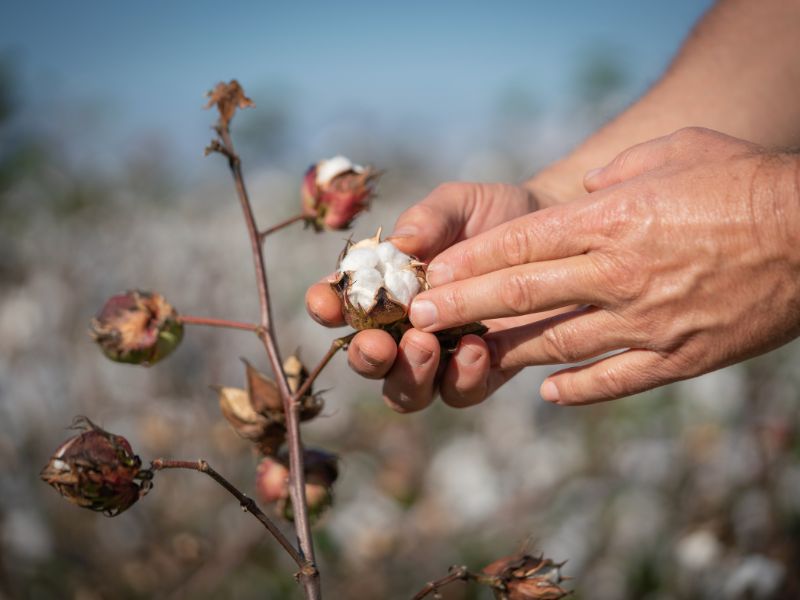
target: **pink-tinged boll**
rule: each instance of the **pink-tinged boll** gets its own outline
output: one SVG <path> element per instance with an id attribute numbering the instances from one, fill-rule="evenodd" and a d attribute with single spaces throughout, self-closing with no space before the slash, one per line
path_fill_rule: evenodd
<path id="1" fill-rule="evenodd" d="M 130 445 L 125 438 L 110 433 L 93 424 L 89 419 L 83 418 L 77 422 L 85 431 L 66 440 L 55 452 L 40 474 L 41 479 L 52 486 L 68 501 L 79 506 L 104 513 L 108 516 L 116 516 L 131 506 L 151 488 L 152 472 L 141 468 L 141 460 L 134 454 Z"/>
<path id="2" fill-rule="evenodd" d="M 301 188 L 301 194 L 303 206 L 303 214 L 316 231 L 329 230 L 347 230 L 358 215 L 369 208 L 369 203 L 374 194 L 374 189 L 379 173 L 370 167 L 357 165 L 342 156 L 337 156 L 330 159 L 321 160 L 306 171 Z"/>

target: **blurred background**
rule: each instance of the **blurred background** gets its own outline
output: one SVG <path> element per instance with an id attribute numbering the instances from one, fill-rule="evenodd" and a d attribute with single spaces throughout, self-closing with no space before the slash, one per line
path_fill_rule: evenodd
<path id="1" fill-rule="evenodd" d="M 299 180 L 308 164 L 340 152 L 386 170 L 373 210 L 356 221 L 355 237 L 371 234 L 444 180 L 519 181 L 568 150 L 654 82 L 709 1 L 679 0 L 670 3 L 560 2 L 248 3 L 40 2 L 5 6 L 0 32 L 0 597 L 85 600 L 157 598 L 298 598 L 290 562 L 226 493 L 196 472 L 161 472 L 149 497 L 114 520 L 68 505 L 37 477 L 78 413 L 129 439 L 141 457 L 203 458 L 251 494 L 257 458 L 220 418 L 212 384 L 243 386 L 242 356 L 267 369 L 262 348 L 248 333 L 191 328 L 178 352 L 152 370 L 114 364 L 103 358 L 86 335 L 88 322 L 107 296 L 127 288 L 157 289 L 185 313 L 253 321 L 258 312 L 246 232 L 223 159 L 202 156 L 215 115 L 202 111 L 203 93 L 220 80 L 238 77 L 257 107 L 238 116 L 233 127 L 259 221 L 264 226 L 297 213 Z M 791 598 L 800 594 L 800 468 L 798 344 L 746 363 L 612 404 L 575 409 L 546 406 L 536 394 L 546 369 L 529 369 L 480 406 L 462 412 L 437 405 L 419 414 L 399 416 L 382 405 L 379 383 L 360 380 L 339 356 L 318 382 L 327 391 L 325 415 L 304 427 L 306 441 L 342 455 L 335 506 L 314 530 L 327 598 L 407 598 L 454 563 L 476 568 L 525 546 L 564 561 L 578 599 Z M 270 237 L 267 252 L 281 345 L 314 364 L 337 334 L 313 323 L 302 308 L 305 287 L 330 271 L 345 235 L 315 235 L 297 226 Z M 489 598 L 489 591 L 457 584 L 445 591 L 448 599 Z"/>

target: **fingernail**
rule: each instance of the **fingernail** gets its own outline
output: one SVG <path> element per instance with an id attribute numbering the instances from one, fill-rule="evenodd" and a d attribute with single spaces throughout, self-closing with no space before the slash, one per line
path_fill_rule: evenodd
<path id="1" fill-rule="evenodd" d="M 432 286 L 442 285 L 453 281 L 453 271 L 449 264 L 438 262 L 434 262 L 428 266 L 426 273 L 428 283 Z"/>
<path id="2" fill-rule="evenodd" d="M 425 329 L 435 324 L 438 318 L 436 305 L 433 302 L 425 300 L 413 300 L 409 315 L 413 325 L 419 329 Z"/>
<path id="3" fill-rule="evenodd" d="M 473 365 L 482 357 L 483 353 L 474 347 L 469 345 L 467 346 L 462 346 L 455 355 L 455 358 L 459 365 L 466 367 Z"/>
<path id="4" fill-rule="evenodd" d="M 554 403 L 558 402 L 560 398 L 560 394 L 558 388 L 553 382 L 549 380 L 544 382 L 540 388 L 540 394 L 542 398 L 546 401 Z"/>
<path id="5" fill-rule="evenodd" d="M 428 350 L 409 342 L 403 348 L 406 358 L 413 367 L 421 367 L 427 363 L 431 358 L 433 353 Z"/>
<path id="6" fill-rule="evenodd" d="M 417 226 L 411 225 L 403 225 L 394 231 L 389 235 L 387 239 L 398 238 L 404 238 L 413 237 L 419 234 L 419 230 Z"/>
<path id="7" fill-rule="evenodd" d="M 597 176 L 603 169 L 602 167 L 593 169 L 587 171 L 585 175 L 584 176 L 584 181 L 586 182 L 590 182 L 590 180 Z"/>

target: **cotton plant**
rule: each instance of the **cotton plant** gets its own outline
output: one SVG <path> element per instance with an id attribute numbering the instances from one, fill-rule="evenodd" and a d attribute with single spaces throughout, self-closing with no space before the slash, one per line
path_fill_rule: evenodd
<path id="1" fill-rule="evenodd" d="M 245 359 L 245 386 L 216 386 L 221 416 L 261 459 L 254 475 L 256 495 L 271 508 L 266 511 L 203 460 L 154 459 L 146 469 L 126 439 L 106 431 L 84 417 L 75 422 L 79 432 L 60 444 L 42 471 L 40 477 L 69 502 L 114 517 L 124 512 L 151 490 L 156 472 L 173 469 L 191 469 L 205 474 L 232 494 L 244 510 L 252 514 L 293 560 L 298 570 L 294 574 L 308 600 L 322 598 L 320 575 L 315 558 L 311 525 L 334 503 L 333 487 L 339 475 L 339 457 L 333 452 L 303 445 L 299 424 L 319 417 L 325 400 L 313 389 L 314 382 L 338 351 L 346 347 L 356 332 L 335 340 L 319 363 L 310 371 L 296 354 L 281 362 L 277 343 L 262 242 L 268 235 L 298 222 L 315 232 L 347 230 L 359 214 L 369 207 L 380 172 L 339 155 L 313 163 L 302 177 L 299 214 L 263 230 L 258 227 L 244 180 L 241 162 L 231 139 L 230 124 L 237 111 L 254 105 L 236 80 L 218 84 L 210 93 L 208 108 L 215 107 L 220 115 L 214 128 L 217 134 L 205 152 L 227 158 L 251 243 L 260 309 L 257 323 L 189 315 L 179 312 L 160 293 L 134 289 L 111 296 L 91 323 L 90 333 L 104 355 L 115 362 L 152 367 L 175 352 L 190 326 L 209 326 L 249 332 L 262 342 L 272 373 L 271 378 Z M 381 229 L 375 235 L 355 243 L 348 242 L 337 263 L 337 273 L 331 284 L 339 296 L 347 323 L 357 331 L 372 328 L 387 330 L 397 339 L 411 326 L 407 316 L 413 298 L 428 287 L 424 264 L 381 238 Z M 415 598 L 422 598 L 457 580 L 471 581 L 491 587 L 496 597 L 511 600 L 562 598 L 560 565 L 524 554 L 494 563 L 478 574 L 461 567 L 422 588 Z M 444 350 L 453 350 L 462 335 L 487 331 L 479 322 L 436 334 Z M 275 522 L 285 520 L 294 526 L 294 543 Z"/>

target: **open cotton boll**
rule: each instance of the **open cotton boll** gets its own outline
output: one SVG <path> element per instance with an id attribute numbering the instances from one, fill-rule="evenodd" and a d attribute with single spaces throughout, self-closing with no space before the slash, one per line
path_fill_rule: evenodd
<path id="1" fill-rule="evenodd" d="M 353 163 L 347 158 L 341 155 L 337 155 L 329 159 L 323 160 L 317 164 L 316 181 L 317 185 L 325 185 L 337 176 L 348 171 L 352 171 L 356 173 L 360 173 L 364 171 L 364 167 Z"/>
<path id="2" fill-rule="evenodd" d="M 408 267 L 411 260 L 409 256 L 399 250 L 390 242 L 382 242 L 376 247 L 375 251 L 384 273 L 390 270 L 401 269 Z"/>
<path id="3" fill-rule="evenodd" d="M 415 272 L 407 269 L 401 270 L 392 270 L 385 273 L 384 278 L 385 287 L 392 296 L 404 305 L 408 306 L 412 298 L 416 295 L 419 290 L 420 284 Z"/>
<path id="4" fill-rule="evenodd" d="M 373 248 L 352 248 L 343 259 L 339 267 L 340 271 L 357 271 L 361 269 L 373 269 L 378 268 L 379 257 Z"/>
<path id="5" fill-rule="evenodd" d="M 375 236 L 348 244 L 341 258 L 335 279 L 329 282 L 343 303 L 343 314 L 347 323 L 357 329 L 381 328 L 399 335 L 402 331 L 402 324 L 408 325 L 408 309 L 413 298 L 425 285 L 425 267 L 413 257 L 401 252 L 390 242 L 380 242 L 380 229 Z"/>
<path id="6" fill-rule="evenodd" d="M 351 279 L 352 281 L 347 293 L 348 298 L 353 305 L 358 306 L 365 311 L 370 309 L 375 303 L 378 291 L 383 284 L 383 278 L 381 274 L 377 269 L 371 268 L 364 268 L 352 272 Z"/>

